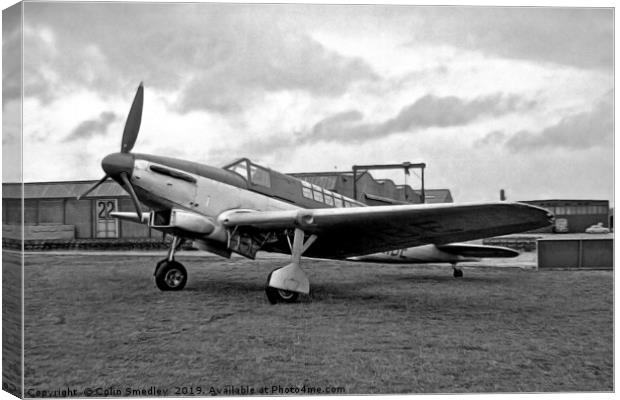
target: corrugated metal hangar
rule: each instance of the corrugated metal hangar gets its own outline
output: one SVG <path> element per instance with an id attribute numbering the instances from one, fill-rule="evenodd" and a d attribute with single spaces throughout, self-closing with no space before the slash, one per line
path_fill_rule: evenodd
<path id="1" fill-rule="evenodd" d="M 410 203 L 417 204 L 422 203 L 421 191 L 412 189 L 409 185 L 396 185 L 392 180 L 386 179 L 375 180 L 369 172 L 365 171 L 357 175 L 357 197 L 355 194 L 352 172 L 339 172 L 295 173 L 289 174 L 295 177 L 326 189 L 357 200 L 370 205 L 379 205 L 405 203 Z M 425 203 L 445 203 L 454 202 L 449 189 L 425 189 Z"/>
<path id="2" fill-rule="evenodd" d="M 577 233 L 584 232 L 589 227 L 601 223 L 605 227 L 610 227 L 610 215 L 609 201 L 605 200 L 555 200 L 540 200 L 524 201 L 522 202 L 541 207 L 550 210 L 555 216 L 555 221 L 554 225 L 540 231 L 546 232 L 567 233 Z"/>
<path id="3" fill-rule="evenodd" d="M 95 181 L 27 183 L 23 185 L 24 195 L 24 233 L 26 238 L 37 239 L 62 239 L 103 238 L 140 238 L 161 237 L 161 233 L 151 230 L 144 225 L 114 219 L 108 214 L 113 211 L 133 211 L 134 207 L 128 195 L 116 182 L 110 181 L 104 183 L 86 198 L 77 201 L 77 196 L 87 190 Z M 10 238 L 16 234 L 20 224 L 22 185 L 18 183 L 3 184 L 3 210 L 2 214 L 3 228 L 3 238 Z"/>

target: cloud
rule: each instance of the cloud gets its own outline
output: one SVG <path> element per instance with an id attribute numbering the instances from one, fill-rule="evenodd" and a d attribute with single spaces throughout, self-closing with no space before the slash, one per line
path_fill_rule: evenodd
<path id="1" fill-rule="evenodd" d="M 26 63 L 31 78 L 29 94 L 36 97 L 61 96 L 63 91 L 69 90 L 67 82 L 77 85 L 87 85 L 105 95 L 109 93 L 118 94 L 142 80 L 145 85 L 159 90 L 178 93 L 177 111 L 209 110 L 223 113 L 238 111 L 252 101 L 260 101 L 264 93 L 272 91 L 299 90 L 322 96 L 339 96 L 357 81 L 377 79 L 372 69 L 359 58 L 343 56 L 327 49 L 303 32 L 287 29 L 276 23 L 278 17 L 265 6 L 218 4 L 185 4 L 57 3 L 51 4 L 33 3 L 28 5 L 26 24 L 32 32 L 26 44 L 28 55 Z M 54 45 L 46 44 L 41 32 L 51 32 Z"/>
<path id="2" fill-rule="evenodd" d="M 545 151 L 550 148 L 556 149 L 579 150 L 584 150 L 596 147 L 611 147 L 613 140 L 613 91 L 609 91 L 600 99 L 592 110 L 572 114 L 561 118 L 559 122 L 537 132 L 522 130 L 512 134 L 498 131 L 492 132 L 475 143 L 479 145 L 485 145 L 502 144 L 509 150 L 513 152 L 534 151 Z"/>
<path id="3" fill-rule="evenodd" d="M 355 82 L 363 80 L 373 80 L 377 78 L 372 69 L 360 59 L 343 57 L 327 49 L 307 36 L 291 33 L 285 34 L 269 29 L 260 32 L 244 31 L 245 36 L 241 41 L 250 43 L 232 43 L 230 51 L 219 59 L 212 68 L 196 73 L 190 80 L 182 94 L 178 109 L 184 111 L 207 109 L 222 112 L 237 112 L 250 102 L 260 100 L 263 92 L 270 91 L 298 90 L 321 96 L 337 96 L 343 93 Z"/>
<path id="4" fill-rule="evenodd" d="M 489 133 L 482 138 L 475 141 L 474 144 L 475 147 L 483 146 L 487 146 L 505 142 L 508 136 L 505 132 L 497 130 Z"/>
<path id="5" fill-rule="evenodd" d="M 21 99 L 21 91 L 22 73 L 21 62 L 22 56 L 21 33 L 21 5 L 18 4 L 3 11 L 2 20 L 3 20 L 2 29 L 2 50 L 3 54 L 2 61 L 2 100 L 3 110 L 10 101 Z"/>
<path id="6" fill-rule="evenodd" d="M 414 30 L 416 38 L 409 44 L 414 46 L 423 41 L 434 43 L 444 43 L 501 57 L 553 63 L 588 69 L 592 68 L 609 70 L 613 69 L 613 22 L 614 14 L 612 8 L 508 7 L 424 7 L 417 10 L 416 19 L 406 25 Z"/>
<path id="7" fill-rule="evenodd" d="M 91 138 L 98 135 L 104 135 L 106 132 L 109 125 L 115 121 L 117 117 L 114 112 L 102 112 L 97 118 L 88 120 L 82 122 L 65 138 L 65 142 L 83 139 Z"/>
<path id="8" fill-rule="evenodd" d="M 241 144 L 240 148 L 246 149 L 251 148 L 254 155 L 263 155 L 301 145 L 316 143 L 320 141 L 347 144 L 354 143 L 358 144 L 380 138 L 384 138 L 392 134 L 406 132 L 413 134 L 422 129 L 433 127 L 452 127 L 463 126 L 484 117 L 495 117 L 514 112 L 528 110 L 535 106 L 536 102 L 528 101 L 515 95 L 493 94 L 468 100 L 452 96 L 440 97 L 428 93 L 411 104 L 404 107 L 393 117 L 380 122 L 363 122 L 365 116 L 358 110 L 349 110 L 336 113 L 323 118 L 306 131 L 255 138 Z"/>
<path id="9" fill-rule="evenodd" d="M 345 129 L 353 123 L 356 123 L 363 119 L 363 114 L 356 110 L 349 110 L 332 115 L 316 123 L 312 129 L 312 136 L 318 138 L 330 138 L 333 132 L 343 129 Z"/>
<path id="10" fill-rule="evenodd" d="M 354 141 L 359 142 L 401 132 L 414 132 L 420 129 L 432 127 L 450 127 L 466 125 L 482 117 L 494 117 L 513 112 L 530 109 L 535 106 L 534 102 L 526 101 L 515 95 L 496 94 L 475 98 L 471 100 L 463 99 L 453 96 L 439 97 L 431 94 L 427 94 L 408 106 L 403 107 L 399 113 L 393 117 L 378 123 L 361 123 L 361 113 L 354 111 L 350 111 L 325 118 L 314 126 L 311 132 L 304 137 L 303 141 L 323 140 L 328 141 Z"/>

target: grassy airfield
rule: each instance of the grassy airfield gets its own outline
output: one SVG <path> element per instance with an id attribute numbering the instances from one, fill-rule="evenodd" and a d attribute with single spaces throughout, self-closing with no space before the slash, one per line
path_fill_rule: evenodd
<path id="1" fill-rule="evenodd" d="M 451 267 L 363 264 L 305 259 L 305 267 L 311 282 L 311 296 L 303 296 L 298 304 L 269 305 L 262 288 L 270 270 L 286 264 L 286 258 L 240 259 L 202 258 L 180 254 L 177 259 L 186 265 L 190 276 L 185 291 L 163 293 L 155 288 L 152 275 L 155 262 L 163 257 L 154 254 L 54 255 L 43 253 L 25 256 L 25 390 L 100 389 L 109 391 L 157 388 L 169 395 L 194 394 L 208 395 L 213 390 L 229 391 L 268 388 L 267 394 L 290 388 L 343 388 L 346 394 L 377 393 L 455 393 L 470 392 L 613 391 L 613 275 L 611 271 L 545 271 L 464 267 L 465 278 L 453 279 Z"/>

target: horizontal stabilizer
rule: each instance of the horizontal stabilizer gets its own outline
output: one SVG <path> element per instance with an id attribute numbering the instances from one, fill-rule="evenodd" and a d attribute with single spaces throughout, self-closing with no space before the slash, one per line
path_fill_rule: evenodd
<path id="1" fill-rule="evenodd" d="M 449 244 L 436 246 L 438 249 L 444 252 L 465 257 L 486 258 L 510 258 L 517 257 L 520 253 L 517 251 L 506 247 L 468 244 L 454 243 L 456 244 Z"/>

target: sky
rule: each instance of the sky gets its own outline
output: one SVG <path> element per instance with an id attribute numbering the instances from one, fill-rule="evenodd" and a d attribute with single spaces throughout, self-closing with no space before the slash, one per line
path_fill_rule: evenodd
<path id="1" fill-rule="evenodd" d="M 613 12 L 610 8 L 461 7 L 362 5 L 305 5 L 121 3 L 24 3 L 23 71 L 17 57 L 7 57 L 7 52 L 18 52 L 22 38 L 19 25 L 5 15 L 3 26 L 3 164 L 5 180 L 17 180 L 9 166 L 18 158 L 19 122 L 11 119 L 20 106 L 19 76 L 24 75 L 23 111 L 24 181 L 99 179 L 103 174 L 99 163 L 106 154 L 118 151 L 127 113 L 139 82 L 144 82 L 145 96 L 141 130 L 133 152 L 165 155 L 220 166 L 244 156 L 280 172 L 350 171 L 353 164 L 426 162 L 425 188 L 449 188 L 455 201 L 498 201 L 500 188 L 505 190 L 509 200 L 562 199 L 609 199 L 613 204 L 613 121 L 614 115 Z M 404 183 L 403 172 L 372 172 L 377 178 L 393 178 L 398 185 Z M 416 189 L 421 183 L 415 173 L 406 179 Z"/>

